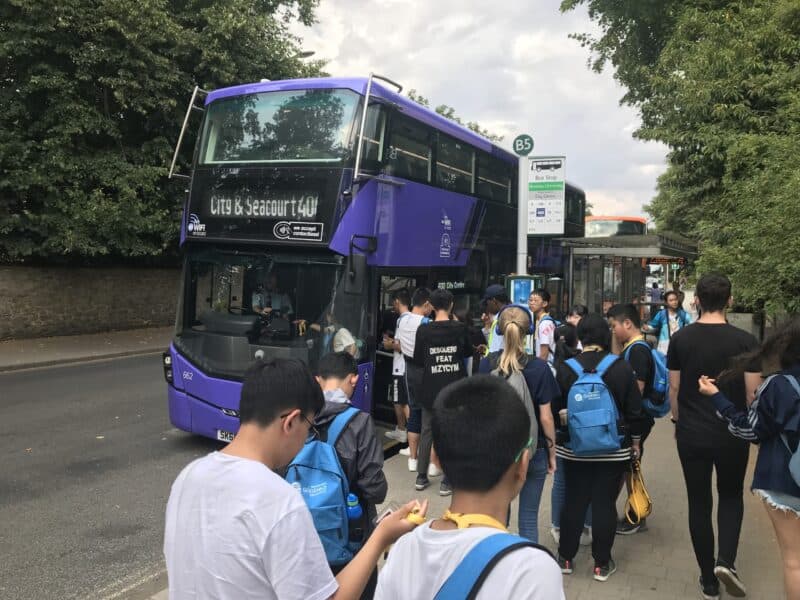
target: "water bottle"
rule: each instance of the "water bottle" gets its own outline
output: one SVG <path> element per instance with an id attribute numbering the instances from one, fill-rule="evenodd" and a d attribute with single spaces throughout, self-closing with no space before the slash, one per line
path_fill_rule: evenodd
<path id="1" fill-rule="evenodd" d="M 349 524 L 349 540 L 352 542 L 362 542 L 364 538 L 364 527 L 363 518 L 364 514 L 358 498 L 355 494 L 351 493 L 347 495 L 347 512 Z"/>

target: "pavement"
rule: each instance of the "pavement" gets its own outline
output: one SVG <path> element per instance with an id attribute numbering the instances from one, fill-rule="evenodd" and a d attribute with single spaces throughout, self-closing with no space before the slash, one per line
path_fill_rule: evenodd
<path id="1" fill-rule="evenodd" d="M 654 514 L 648 519 L 649 531 L 629 536 L 617 536 L 613 552 L 619 570 L 605 583 L 594 582 L 591 576 L 592 563 L 588 548 L 582 548 L 576 559 L 576 573 L 563 577 L 566 596 L 571 600 L 669 600 L 700 597 L 697 585 L 698 571 L 689 537 L 685 490 L 669 421 L 661 419 L 648 440 L 643 471 L 654 506 Z M 164 350 L 169 344 L 173 328 L 159 328 L 67 337 L 0 342 L 0 371 L 4 371 L 152 353 Z M 739 573 L 749 589 L 749 599 L 770 600 L 783 598 L 780 554 L 772 527 L 761 503 L 745 491 L 745 514 L 737 563 Z M 438 497 L 437 479 L 425 493 L 414 492 L 414 474 L 408 471 L 405 457 L 399 455 L 386 460 L 385 470 L 389 483 L 389 496 L 384 505 L 403 503 L 411 498 L 426 495 L 431 501 L 430 515 L 439 516 L 447 506 L 447 499 Z M 122 596 L 139 600 L 167 600 L 166 579 L 163 572 Z M 552 479 L 548 477 L 539 512 L 539 542 L 555 550 L 555 544 L 549 534 L 550 494 Z M 754 448 L 745 482 L 749 486 L 756 454 Z M 512 509 L 511 530 L 516 530 L 516 501 Z"/>
<path id="2" fill-rule="evenodd" d="M 167 349 L 174 333 L 174 327 L 163 327 L 107 332 L 97 334 L 0 341 L 0 372 L 39 367 L 85 362 L 91 360 L 115 358 L 160 352 Z"/>

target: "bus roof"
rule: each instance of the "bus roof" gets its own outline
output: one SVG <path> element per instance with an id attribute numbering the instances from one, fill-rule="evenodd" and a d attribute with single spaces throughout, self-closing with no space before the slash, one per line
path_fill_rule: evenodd
<path id="1" fill-rule="evenodd" d="M 597 216 L 593 215 L 591 216 L 586 216 L 584 221 L 621 221 L 636 222 L 645 224 L 647 223 L 647 219 L 643 217 L 629 216 Z"/>
<path id="2" fill-rule="evenodd" d="M 377 80 L 373 79 L 370 95 L 376 97 L 395 105 L 404 113 L 410 117 L 510 163 L 517 164 L 518 160 L 516 156 L 494 144 L 486 138 L 431 110 L 385 87 Z M 249 83 L 216 90 L 209 92 L 205 100 L 206 105 L 223 98 L 266 92 L 312 89 L 348 89 L 365 96 L 368 79 L 364 77 L 359 78 L 315 78 Z"/>

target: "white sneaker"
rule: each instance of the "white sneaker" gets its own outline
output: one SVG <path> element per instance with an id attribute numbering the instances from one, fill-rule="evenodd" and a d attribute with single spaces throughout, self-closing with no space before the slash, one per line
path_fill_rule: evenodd
<path id="1" fill-rule="evenodd" d="M 417 472 L 418 468 L 418 463 L 417 459 L 408 458 L 408 470 L 411 472 Z"/>
<path id="2" fill-rule="evenodd" d="M 399 450 L 399 454 L 405 456 L 410 457 L 410 448 L 406 447 Z"/>
<path id="3" fill-rule="evenodd" d="M 584 527 L 583 531 L 581 534 L 579 542 L 581 546 L 586 546 L 591 545 L 593 540 L 591 530 L 588 528 Z"/>
<path id="4" fill-rule="evenodd" d="M 388 431 L 384 434 L 386 437 L 397 441 L 401 443 L 407 443 L 407 431 L 396 428 L 394 430 Z"/>
<path id="5" fill-rule="evenodd" d="M 435 465 L 432 463 L 429 464 L 428 473 L 428 477 L 431 478 L 438 477 L 442 475 L 442 471 Z"/>
<path id="6" fill-rule="evenodd" d="M 550 528 L 550 533 L 556 544 L 560 544 L 560 529 L 555 527 Z"/>

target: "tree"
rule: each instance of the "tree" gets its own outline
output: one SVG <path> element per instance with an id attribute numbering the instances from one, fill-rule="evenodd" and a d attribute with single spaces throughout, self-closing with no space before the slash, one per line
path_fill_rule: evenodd
<path id="1" fill-rule="evenodd" d="M 750 306 L 774 312 L 782 308 L 800 313 L 800 238 L 785 233 L 798 225 L 793 193 L 797 180 L 798 161 L 794 150 L 800 141 L 800 7 L 795 0 L 724 0 L 646 2 L 634 3 L 610 0 L 569 0 L 561 6 L 566 9 L 585 3 L 603 30 L 602 38 L 586 41 L 595 53 L 594 67 L 599 68 L 611 61 L 618 80 L 629 89 L 623 100 L 638 107 L 643 121 L 635 136 L 668 144 L 668 170 L 659 178 L 658 194 L 646 209 L 654 216 L 658 227 L 692 236 L 700 242 L 699 270 L 717 269 L 731 275 L 738 298 Z"/>
<path id="2" fill-rule="evenodd" d="M 38 0 L 7 0 L 0 5 L 0 174 L 0 259 L 10 261 L 60 256 L 72 259 L 99 256 L 131 257 L 157 255 L 175 245 L 182 191 L 165 177 L 191 88 L 195 85 L 208 89 L 259 79 L 292 77 L 318 74 L 321 63 L 303 64 L 297 57 L 300 42 L 287 29 L 293 18 L 310 25 L 317 0 L 105 0 L 65 0 L 55 3 Z"/>
<path id="3" fill-rule="evenodd" d="M 492 133 L 486 129 L 482 128 L 477 122 L 471 121 L 464 123 L 461 118 L 457 116 L 454 108 L 444 104 L 435 107 L 435 112 L 463 126 L 495 143 L 502 141 L 504 136 L 500 136 Z M 426 107 L 430 108 L 430 101 L 426 98 L 418 94 L 414 88 L 408 91 L 408 97 L 419 104 Z"/>

